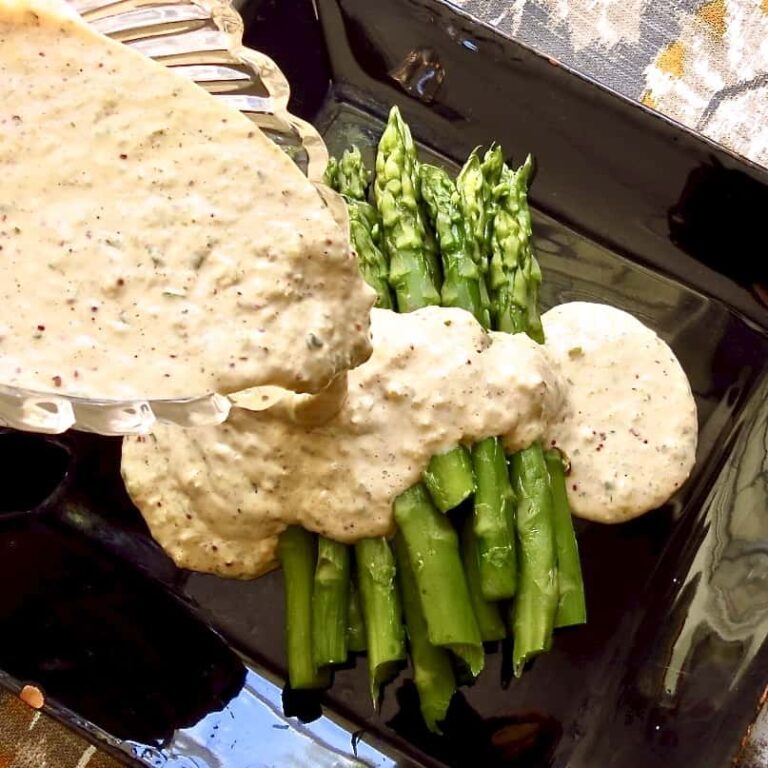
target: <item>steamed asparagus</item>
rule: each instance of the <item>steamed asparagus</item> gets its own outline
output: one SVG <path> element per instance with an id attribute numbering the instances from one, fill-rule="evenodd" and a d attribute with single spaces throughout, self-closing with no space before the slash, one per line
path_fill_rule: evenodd
<path id="1" fill-rule="evenodd" d="M 350 577 L 349 601 L 347 634 L 347 646 L 349 652 L 361 652 L 365 651 L 367 647 L 360 595 L 358 585 L 358 581 L 356 571 Z"/>
<path id="2" fill-rule="evenodd" d="M 514 511 L 507 467 L 500 441 L 496 438 L 488 438 L 474 447 L 472 453 L 476 487 L 474 506 L 474 529 L 478 550 L 479 572 L 483 595 L 488 599 L 510 598 L 515 592 L 517 577 L 517 565 L 515 555 L 515 538 L 513 526 Z M 489 149 L 481 163 L 477 150 L 472 152 L 457 177 L 457 186 L 461 212 L 471 244 L 472 257 L 483 276 L 488 270 L 495 206 L 493 191 L 500 177 L 503 164 L 503 156 L 499 147 Z M 484 293 L 484 306 L 490 306 L 487 289 Z M 489 327 L 490 316 L 484 324 Z"/>
<path id="3" fill-rule="evenodd" d="M 456 685 L 449 654 L 446 650 L 430 643 L 427 624 L 422 607 L 417 580 L 409 558 L 407 546 L 402 535 L 398 533 L 394 540 L 394 549 L 397 561 L 399 580 L 403 604 L 414 681 L 419 695 L 420 707 L 425 723 L 430 731 L 440 733 L 438 723 L 444 720 Z"/>
<path id="4" fill-rule="evenodd" d="M 299 526 L 291 526 L 281 533 L 278 542 L 278 555 L 283 570 L 286 625 L 286 645 L 288 661 L 288 676 L 291 687 L 295 689 L 324 688 L 330 684 L 330 671 L 326 668 L 319 668 L 314 661 L 312 623 L 312 605 L 313 583 L 316 554 L 316 537 Z"/>
<path id="5" fill-rule="evenodd" d="M 518 500 L 516 522 L 520 551 L 520 564 L 519 583 L 514 605 L 512 621 L 514 637 L 513 658 L 514 671 L 517 676 L 521 674 L 526 661 L 549 648 L 558 605 L 557 559 L 553 524 L 552 497 L 544 452 L 539 444 L 535 444 L 513 455 L 512 460 L 514 487 Z"/>
<path id="6" fill-rule="evenodd" d="M 357 255 L 359 268 L 363 278 L 377 293 L 377 306 L 390 309 L 394 306 L 389 280 L 389 264 L 385 254 L 380 248 L 381 228 L 377 210 L 366 201 L 367 189 L 370 183 L 371 173 L 365 165 L 360 151 L 356 146 L 344 151 L 340 159 L 330 158 L 324 177 L 325 183 L 345 197 L 349 219 L 350 239 Z"/>
<path id="7" fill-rule="evenodd" d="M 567 496 L 562 455 L 556 449 L 545 453 L 552 491 L 555 539 L 557 549 L 559 600 L 554 626 L 561 627 L 586 623 L 586 613 L 585 596 L 578 550 L 571 512 Z"/>
<path id="8" fill-rule="evenodd" d="M 474 249 L 472 237 L 466 232 L 464 219 L 460 206 L 460 198 L 455 184 L 443 169 L 429 164 L 422 164 L 419 170 L 419 177 L 421 194 L 437 237 L 442 263 L 444 277 L 441 292 L 441 302 L 443 306 L 457 307 L 470 311 L 486 329 L 490 326 L 489 299 L 485 290 L 485 282 L 478 263 L 473 254 Z"/>
<path id="9" fill-rule="evenodd" d="M 405 491 L 394 502 L 394 514 L 400 532 L 406 544 L 421 598 L 421 604 L 427 624 L 429 640 L 434 645 L 448 648 L 467 664 L 473 675 L 479 674 L 484 665 L 484 655 L 480 633 L 472 607 L 459 552 L 458 536 L 449 520 L 435 508 L 425 487 L 420 483 Z"/>
<path id="10" fill-rule="evenodd" d="M 505 637 L 506 631 L 498 604 L 487 599 L 483 594 L 478 553 L 478 546 L 471 518 L 467 518 L 464 522 L 461 533 L 461 547 L 462 559 L 472 606 L 483 642 L 497 641 Z"/>
<path id="11" fill-rule="evenodd" d="M 427 230 L 418 196 L 415 149 L 410 133 L 397 108 L 393 107 L 378 147 L 374 195 L 382 224 L 382 241 L 390 262 L 389 281 L 395 292 L 397 309 L 403 313 L 429 305 L 440 304 L 439 279 L 436 256 L 427 236 Z"/>
<path id="12" fill-rule="evenodd" d="M 500 180 L 494 190 L 495 211 L 491 241 L 492 258 L 490 263 L 489 278 L 494 326 L 497 330 L 513 333 L 524 332 L 539 343 L 543 343 L 544 337 L 538 308 L 538 292 L 542 277 L 538 263 L 533 255 L 531 241 L 532 237 L 531 220 L 527 197 L 528 185 L 533 168 L 533 160 L 529 155 L 524 163 L 515 173 L 506 166 L 502 168 Z"/>
<path id="13" fill-rule="evenodd" d="M 405 647 L 400 598 L 396 580 L 396 567 L 393 553 L 386 539 L 382 537 L 359 540 L 355 545 L 355 555 L 368 652 L 369 679 L 371 695 L 375 708 L 378 704 L 381 686 L 396 675 L 401 662 L 405 659 Z"/>
<path id="14" fill-rule="evenodd" d="M 515 593 L 517 586 L 517 568 L 514 498 L 506 460 L 501 442 L 497 439 L 488 438 L 473 446 L 472 457 L 477 486 L 474 501 L 473 525 L 482 595 L 487 600 L 499 600 L 511 598 Z"/>
<path id="15" fill-rule="evenodd" d="M 346 545 L 329 539 L 323 536 L 318 536 L 317 559 L 314 576 L 314 587 L 312 599 L 312 623 L 314 660 L 317 666 L 344 663 L 347 658 L 347 633 L 349 602 L 349 551 Z"/>

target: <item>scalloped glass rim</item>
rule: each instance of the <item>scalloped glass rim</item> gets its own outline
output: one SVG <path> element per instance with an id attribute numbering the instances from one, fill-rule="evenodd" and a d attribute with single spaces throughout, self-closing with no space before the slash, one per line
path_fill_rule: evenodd
<path id="1" fill-rule="evenodd" d="M 136 49 L 193 80 L 209 92 L 245 114 L 286 153 L 319 189 L 338 221 L 345 222 L 346 213 L 340 198 L 320 184 L 329 156 L 321 137 L 311 125 L 289 113 L 287 107 L 290 92 L 287 80 L 274 62 L 266 56 L 242 45 L 243 21 L 231 3 L 224 0 L 68 0 L 70 6 L 98 31 Z M 147 433 L 155 421 L 171 422 L 187 427 L 220 423 L 227 418 L 232 403 L 227 397 L 213 393 L 182 399 L 117 401 L 91 399 L 0 385 L 0 425 L 33 432 L 59 433 L 71 428 L 108 435 Z"/>

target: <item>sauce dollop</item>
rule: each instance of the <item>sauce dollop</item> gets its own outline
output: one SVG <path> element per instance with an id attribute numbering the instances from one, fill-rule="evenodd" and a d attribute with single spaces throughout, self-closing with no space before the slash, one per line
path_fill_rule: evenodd
<path id="1" fill-rule="evenodd" d="M 570 460 L 571 470 L 567 479 L 569 499 L 574 515 L 601 522 L 623 522 L 665 503 L 689 476 L 695 461 L 697 438 L 697 413 L 688 378 L 668 345 L 632 315 L 603 304 L 576 302 L 555 306 L 542 317 L 549 351 L 565 383 L 565 406 L 547 431 L 547 443 L 561 449 Z"/>

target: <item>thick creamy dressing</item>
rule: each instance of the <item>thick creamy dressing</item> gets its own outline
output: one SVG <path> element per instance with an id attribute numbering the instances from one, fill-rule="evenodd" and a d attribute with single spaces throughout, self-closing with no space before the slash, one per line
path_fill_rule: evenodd
<path id="1" fill-rule="evenodd" d="M 0 383 L 65 394 L 114 399 L 185 397 L 216 391 L 224 394 L 264 383 L 312 393 L 369 355 L 368 312 L 374 294 L 361 281 L 345 235 L 318 194 L 290 160 L 246 118 L 173 71 L 99 34 L 71 15 L 65 4 L 40 0 L 1 0 L 0 5 L 0 130 Z"/>
<path id="2" fill-rule="evenodd" d="M 302 425 L 295 420 L 295 398 L 287 398 L 263 412 L 234 408 L 227 423 L 188 430 L 160 425 L 148 437 L 126 438 L 123 450 L 123 474 L 129 493 L 143 513 L 154 536 L 180 566 L 232 576 L 255 576 L 274 565 L 276 536 L 287 524 L 298 523 L 343 542 L 392 532 L 391 503 L 395 496 L 418 480 L 430 456 L 465 440 L 470 442 L 491 435 L 504 435 L 507 450 L 516 450 L 542 437 L 546 428 L 561 407 L 561 384 L 545 350 L 524 335 L 486 334 L 471 315 L 461 310 L 430 307 L 404 316 L 380 309 L 372 312 L 373 355 L 367 363 L 350 372 L 347 399 L 336 417 L 319 426 Z"/>
<path id="3" fill-rule="evenodd" d="M 688 477 L 695 461 L 697 438 L 697 414 L 687 377 L 670 348 L 652 331 L 628 313 L 600 304 L 575 302 L 555 307 L 543 316 L 547 347 L 564 380 L 565 406 L 547 431 L 547 442 L 562 449 L 571 462 L 571 472 L 567 479 L 569 500 L 575 515 L 602 522 L 622 522 L 665 503 Z"/>
<path id="4" fill-rule="evenodd" d="M 372 316 L 374 352 L 369 361 L 350 373 L 347 399 L 336 416 L 317 426 L 296 417 L 304 402 L 301 396 L 279 399 L 274 391 L 242 394 L 240 403 L 265 410 L 236 409 L 224 425 L 189 430 L 159 425 L 151 436 L 125 439 L 122 470 L 128 491 L 144 515 L 155 537 L 180 566 L 232 576 L 255 576 L 274 565 L 277 534 L 293 522 L 345 542 L 392 532 L 391 501 L 420 477 L 431 456 L 458 443 L 501 434 L 509 452 L 541 439 L 562 449 L 572 461 L 567 490 L 576 514 L 607 522 L 617 522 L 649 510 L 666 500 L 686 478 L 695 460 L 696 412 L 688 381 L 671 351 L 655 334 L 625 312 L 601 305 L 574 303 L 555 308 L 544 316 L 548 345 L 538 346 L 524 335 L 486 334 L 468 312 L 433 307 L 405 315 L 374 309 Z"/>

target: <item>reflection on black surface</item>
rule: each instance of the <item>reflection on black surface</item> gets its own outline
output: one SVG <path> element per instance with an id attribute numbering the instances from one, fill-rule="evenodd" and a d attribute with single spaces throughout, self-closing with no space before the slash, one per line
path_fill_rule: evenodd
<path id="1" fill-rule="evenodd" d="M 646 768 L 671 764 L 718 766 L 727 764 L 740 734 L 746 733 L 768 677 L 768 413 L 768 382 L 764 382 L 734 429 L 733 439 L 724 446 L 726 457 L 699 508 L 693 508 L 685 526 L 676 530 L 650 583 L 643 616 L 617 687 L 618 705 L 613 713 L 606 711 L 605 730 L 591 735 L 580 747 L 575 764 L 623 768 L 642 749 Z"/>
<path id="2" fill-rule="evenodd" d="M 87 539 L 63 530 L 27 519 L 4 521 L 0 538 L 0 618 L 3 636 L 0 645 L 0 667 L 20 680 L 37 682 L 48 695 L 117 737 L 147 741 L 167 740 L 175 729 L 193 724 L 207 713 L 221 708 L 242 687 L 245 671 L 237 656 L 209 629 L 160 586 Z"/>
<path id="3" fill-rule="evenodd" d="M 36 508 L 50 497 L 63 481 L 69 465 L 69 455 L 65 448 L 56 443 L 37 435 L 20 433 L 12 430 L 0 430 L 0 466 L 3 470 L 3 487 L 0 496 L 0 514 L 26 511 Z"/>
<path id="4" fill-rule="evenodd" d="M 765 217 L 768 210 L 768 188 L 739 170 L 727 169 L 713 157 L 711 163 L 697 168 L 690 173 L 678 201 L 669 212 L 670 239 L 701 262 L 747 287 L 754 287 L 759 284 L 768 285 L 768 260 L 762 256 L 765 241 L 764 228 Z"/>
<path id="5" fill-rule="evenodd" d="M 399 711 L 386 725 L 428 754 L 455 768 L 500 768 L 512 766 L 516 768 L 534 768 L 549 764 L 562 732 L 561 726 L 555 719 L 539 713 L 522 713 L 501 717 L 483 717 L 471 707 L 462 693 L 455 694 L 442 729 L 445 734 L 441 737 L 428 732 L 420 714 L 418 694 L 415 685 L 409 680 L 401 685 L 396 694 Z"/>
<path id="6" fill-rule="evenodd" d="M 398 83 L 406 92 L 425 103 L 429 103 L 434 100 L 445 78 L 445 71 L 436 52 L 427 46 L 410 50 L 403 59 L 390 72 L 390 77 Z"/>

